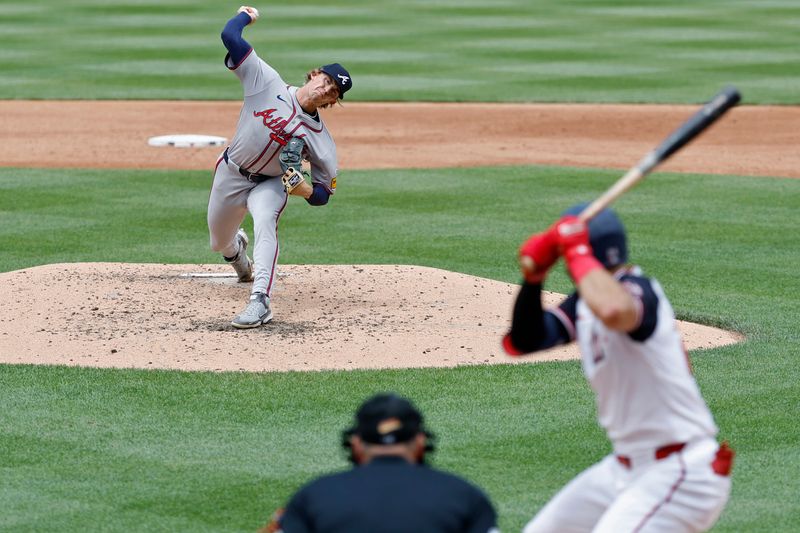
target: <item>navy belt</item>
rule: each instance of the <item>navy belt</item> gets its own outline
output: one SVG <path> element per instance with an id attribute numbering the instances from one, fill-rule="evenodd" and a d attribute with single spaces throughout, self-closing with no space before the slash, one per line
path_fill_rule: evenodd
<path id="1" fill-rule="evenodd" d="M 236 166 L 239 173 L 246 179 L 254 183 L 260 183 L 269 179 L 276 177 L 277 176 L 273 176 L 249 172 L 234 163 L 234 166 Z M 228 151 L 227 147 L 223 154 L 224 161 L 227 163 L 229 162 Z"/>

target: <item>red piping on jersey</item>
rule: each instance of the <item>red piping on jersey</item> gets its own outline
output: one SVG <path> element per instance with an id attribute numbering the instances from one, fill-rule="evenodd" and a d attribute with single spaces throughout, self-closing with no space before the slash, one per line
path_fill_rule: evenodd
<path id="1" fill-rule="evenodd" d="M 634 528 L 633 532 L 635 533 L 642 530 L 648 520 L 652 518 L 659 509 L 671 501 L 673 495 L 676 493 L 680 486 L 686 478 L 687 469 L 682 455 L 679 455 L 679 459 L 681 466 L 681 470 L 678 478 L 674 484 L 673 484 L 665 498 L 657 504 L 646 514 L 638 525 Z"/>
<path id="2" fill-rule="evenodd" d="M 211 193 L 213 190 L 213 185 L 215 181 L 217 171 L 220 164 L 224 159 L 224 157 L 220 156 L 215 165 L 214 171 L 212 175 L 212 185 L 210 189 L 209 187 L 209 192 L 208 197 L 210 202 Z"/>
<path id="3" fill-rule="evenodd" d="M 562 309 L 558 307 L 554 307 L 549 310 L 564 326 L 570 336 L 571 341 L 572 340 L 576 339 L 576 335 L 575 326 L 568 316 L 564 313 Z"/>
<path id="4" fill-rule="evenodd" d="M 319 133 L 323 131 L 321 120 L 320 123 L 320 127 L 318 130 L 314 128 L 311 124 L 303 122 L 301 116 L 298 116 L 298 119 L 301 124 L 305 126 L 311 131 L 315 133 Z M 296 96 L 295 94 L 292 99 L 293 108 L 294 106 L 295 108 L 294 102 L 295 104 Z M 288 84 L 287 86 L 287 91 L 290 86 Z"/>
<path id="5" fill-rule="evenodd" d="M 323 131 L 322 125 L 320 122 L 320 126 L 319 129 L 315 129 L 312 124 L 307 123 L 299 119 L 300 123 L 312 132 L 317 133 L 319 133 Z"/>
<path id="6" fill-rule="evenodd" d="M 273 153 L 267 160 L 256 172 L 257 173 L 261 173 L 261 169 L 262 171 L 274 158 L 281 150 L 280 148 L 276 149 Z M 298 129 L 300 125 L 299 124 L 290 132 L 288 132 L 288 135 L 293 136 L 294 132 Z M 282 146 L 286 144 L 285 141 Z"/>
<path id="7" fill-rule="evenodd" d="M 270 136 L 270 139 L 262 151 L 257 157 L 257 158 L 247 165 L 245 166 L 248 168 L 252 167 L 252 165 L 259 161 L 264 155 L 267 150 L 271 145 L 274 141 Z M 258 172 L 253 172 L 256 173 L 260 173 Z"/>
<path id="8" fill-rule="evenodd" d="M 271 273 L 266 292 L 268 294 L 270 294 L 271 289 L 275 276 L 275 269 L 277 261 L 279 250 L 278 228 L 278 224 L 280 217 L 286 206 L 288 201 L 288 194 L 286 194 L 283 204 L 278 212 L 275 223 L 276 229 L 275 233 L 276 239 L 276 244 L 274 257 L 272 266 Z"/>
<path id="9" fill-rule="evenodd" d="M 635 323 L 635 327 L 631 331 L 638 329 L 641 325 L 644 317 L 644 309 L 641 297 L 633 296 L 634 302 L 636 309 L 637 318 Z"/>
<path id="10" fill-rule="evenodd" d="M 232 67 L 228 67 L 231 71 L 238 69 L 238 68 L 247 58 L 253 51 L 254 49 L 251 47 L 250 49 L 244 56 L 240 62 L 236 64 Z M 225 61 L 227 67 L 227 58 L 230 57 L 230 53 L 228 53 Z"/>
<path id="11" fill-rule="evenodd" d="M 613 277 L 619 281 L 620 278 L 625 275 L 636 275 L 634 272 L 635 267 L 632 265 L 627 265 L 617 270 L 613 273 Z"/>

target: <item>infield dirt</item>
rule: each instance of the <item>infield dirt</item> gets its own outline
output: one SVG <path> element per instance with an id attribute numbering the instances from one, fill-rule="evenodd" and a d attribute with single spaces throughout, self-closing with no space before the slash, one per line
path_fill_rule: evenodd
<path id="1" fill-rule="evenodd" d="M 230 278 L 184 278 L 186 273 L 227 274 L 227 265 L 81 264 L 48 265 L 0 274 L 0 362 L 202 370 L 299 370 L 439 366 L 514 362 L 500 353 L 499 341 L 508 324 L 516 286 L 424 267 L 359 265 L 281 265 L 273 299 L 276 318 L 270 325 L 252 331 L 233 331 L 228 322 L 244 303 L 250 286 L 236 283 Z M 482 104 L 346 104 L 323 115 L 338 144 L 342 181 L 348 169 L 539 164 L 627 169 L 693 112 L 696 106 L 625 106 Z M 61 102 L 1 101 L 0 167 L 208 169 L 210 179 L 220 148 L 157 148 L 146 145 L 149 136 L 192 133 L 231 137 L 240 102 Z M 796 150 L 800 108 L 742 106 L 659 170 L 800 178 L 800 151 Z M 679 323 L 689 349 L 706 348 L 741 341 L 738 334 L 688 323 Z M 522 361 L 571 358 L 578 354 L 572 346 Z"/>

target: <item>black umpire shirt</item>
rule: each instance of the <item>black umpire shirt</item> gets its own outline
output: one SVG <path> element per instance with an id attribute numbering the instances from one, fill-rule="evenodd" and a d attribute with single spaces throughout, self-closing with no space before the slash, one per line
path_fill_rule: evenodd
<path id="1" fill-rule="evenodd" d="M 464 532 L 484 533 L 496 531 L 496 515 L 491 503 L 481 490 L 459 477 L 424 466 L 411 464 L 398 456 L 376 457 L 367 464 L 347 471 L 318 478 L 301 488 L 288 503 L 281 521 L 282 530 L 286 533 L 324 532 L 371 533 L 394 533 L 423 532 L 427 533 Z"/>

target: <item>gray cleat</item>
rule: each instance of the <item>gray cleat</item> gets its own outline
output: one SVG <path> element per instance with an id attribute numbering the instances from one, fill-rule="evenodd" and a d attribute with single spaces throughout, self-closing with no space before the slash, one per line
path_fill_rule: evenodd
<path id="1" fill-rule="evenodd" d="M 250 300 L 245 310 L 232 321 L 232 326 L 239 329 L 246 329 L 258 327 L 270 321 L 273 315 L 270 306 L 270 301 L 265 293 L 254 293 L 250 295 Z"/>
<path id="2" fill-rule="evenodd" d="M 232 260 L 225 259 L 228 263 L 232 265 L 237 274 L 239 282 L 249 282 L 253 281 L 253 264 L 247 255 L 247 247 L 249 243 L 249 240 L 245 231 L 240 228 L 237 232 L 236 236 L 239 243 L 239 250 L 236 256 Z"/>

